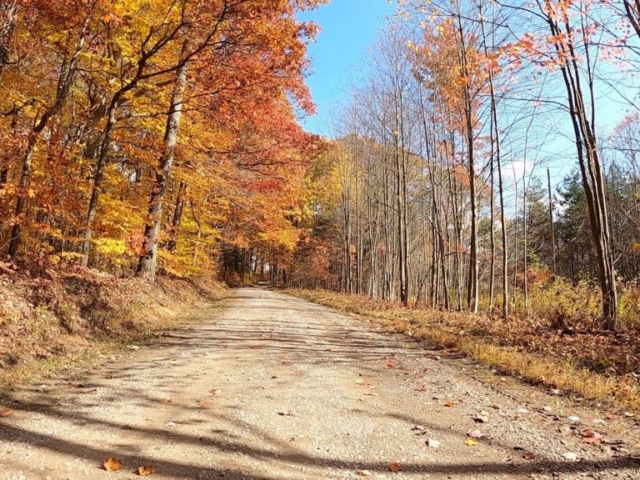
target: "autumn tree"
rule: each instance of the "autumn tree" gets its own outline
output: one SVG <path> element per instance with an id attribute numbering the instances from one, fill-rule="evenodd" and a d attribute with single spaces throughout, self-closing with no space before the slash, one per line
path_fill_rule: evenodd
<path id="1" fill-rule="evenodd" d="M 316 136 L 305 133 L 298 124 L 298 114 L 312 112 L 312 103 L 302 75 L 307 65 L 306 44 L 314 35 L 315 25 L 296 21 L 295 12 L 322 3 L 311 0 L 248 2 L 238 0 L 162 2 L 96 1 L 43 2 L 27 0 L 3 3 L 0 34 L 2 58 L 0 82 L 7 93 L 0 101 L 0 122 L 4 148 L 0 156 L 0 201 L 3 227 L 0 236 L 16 261 L 46 265 L 78 263 L 127 275 L 133 269 L 152 280 L 159 268 L 181 275 L 215 268 L 221 244 L 249 242 L 290 251 L 297 240 L 305 171 L 323 143 Z M 260 223 L 251 222 L 252 209 L 264 212 Z"/>

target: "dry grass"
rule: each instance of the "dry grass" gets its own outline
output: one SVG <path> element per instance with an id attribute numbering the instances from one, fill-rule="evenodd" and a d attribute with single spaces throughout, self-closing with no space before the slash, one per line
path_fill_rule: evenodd
<path id="1" fill-rule="evenodd" d="M 587 400 L 607 403 L 612 407 L 628 409 L 640 409 L 640 386 L 634 375 L 617 373 L 640 361 L 640 357 L 625 356 L 629 349 L 637 348 L 638 339 L 631 345 L 619 345 L 620 335 L 627 339 L 631 338 L 629 332 L 606 336 L 602 331 L 597 336 L 592 333 L 576 333 L 574 329 L 566 336 L 538 322 L 519 320 L 504 322 L 484 316 L 476 316 L 464 313 L 448 313 L 426 309 L 407 309 L 396 303 L 375 301 L 367 297 L 354 296 L 325 291 L 289 290 L 290 294 L 345 312 L 355 314 L 363 319 L 381 326 L 387 331 L 400 332 L 443 348 L 454 349 L 505 374 L 514 375 L 534 384 L 539 384 L 576 395 Z M 626 358 L 626 366 L 616 365 L 617 369 L 605 369 L 600 372 L 593 368 L 586 368 L 584 357 L 589 357 L 589 364 L 610 364 L 613 360 L 610 354 L 611 349 L 623 350 L 614 357 L 621 361 Z M 582 355 L 575 355 L 575 349 L 590 349 Z M 589 336 L 594 337 L 593 344 L 583 339 Z"/>
<path id="2" fill-rule="evenodd" d="M 47 277 L 32 277 L 25 272 L 0 276 L 0 391 L 18 382 L 28 382 L 44 376 L 52 376 L 63 370 L 100 358 L 122 349 L 128 344 L 149 341 L 161 330 L 166 330 L 197 320 L 194 316 L 200 306 L 222 296 L 224 288 L 218 283 L 206 278 L 191 280 L 161 277 L 156 285 L 137 279 L 120 279 L 97 272 L 78 271 L 74 273 L 48 272 Z"/>

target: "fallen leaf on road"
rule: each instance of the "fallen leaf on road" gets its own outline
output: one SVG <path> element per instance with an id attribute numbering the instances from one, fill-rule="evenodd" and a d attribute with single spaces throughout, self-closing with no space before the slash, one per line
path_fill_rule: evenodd
<path id="1" fill-rule="evenodd" d="M 138 466 L 137 471 L 138 475 L 143 476 L 147 476 L 153 474 L 155 471 L 155 467 L 151 465 L 147 465 L 149 466 Z"/>
<path id="2" fill-rule="evenodd" d="M 4 417 L 2 418 L 9 417 L 13 413 L 12 411 L 6 408 L 2 408 L 1 410 L 0 408 L 0 417 Z"/>
<path id="3" fill-rule="evenodd" d="M 456 405 L 456 403 L 452 401 L 448 401 L 444 403 L 444 406 L 447 407 L 452 407 Z"/>
<path id="4" fill-rule="evenodd" d="M 363 395 L 368 396 L 378 396 L 378 394 L 376 393 L 370 392 L 367 392 L 363 393 Z"/>
<path id="5" fill-rule="evenodd" d="M 466 445 L 472 447 L 477 445 L 478 444 L 477 440 L 471 439 L 472 438 L 468 439 L 465 442 Z"/>
<path id="6" fill-rule="evenodd" d="M 389 465 L 389 470 L 392 472 L 400 472 L 404 470 L 404 468 L 398 462 L 394 462 Z"/>
<path id="7" fill-rule="evenodd" d="M 103 467 L 107 472 L 111 472 L 119 470 L 122 468 L 122 464 L 119 460 L 112 457 L 110 457 L 103 463 Z"/>
<path id="8" fill-rule="evenodd" d="M 209 391 L 210 394 L 215 395 L 219 394 L 221 391 L 220 389 L 216 388 L 211 388 Z"/>
<path id="9" fill-rule="evenodd" d="M 582 432 L 583 440 L 585 443 L 592 443 L 598 445 L 602 443 L 603 437 L 602 439 L 602 435 L 597 432 L 589 430 L 586 430 Z"/>
<path id="10" fill-rule="evenodd" d="M 200 408 L 207 408 L 208 405 L 207 404 L 205 401 L 199 401 L 198 404 Z"/>
<path id="11" fill-rule="evenodd" d="M 525 460 L 529 461 L 533 461 L 535 458 L 535 454 L 531 452 L 528 452 L 524 454 L 522 458 Z"/>

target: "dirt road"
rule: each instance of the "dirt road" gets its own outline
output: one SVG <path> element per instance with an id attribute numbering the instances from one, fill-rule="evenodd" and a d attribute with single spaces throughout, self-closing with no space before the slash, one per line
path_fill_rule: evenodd
<path id="1" fill-rule="evenodd" d="M 82 375 L 24 387 L 0 404 L 13 412 L 0 420 L 0 479 L 134 479 L 138 465 L 153 465 L 155 479 L 317 479 L 374 478 L 378 479 L 611 478 L 640 479 L 639 431 L 634 418 L 604 419 L 604 414 L 492 374 L 464 360 L 446 356 L 404 337 L 379 334 L 360 322 L 319 306 L 264 289 L 243 289 L 232 292 L 221 311 L 202 312 L 206 319 L 197 326 L 168 334 L 147 347 L 134 348 L 118 358 L 104 358 L 101 365 Z M 124 464 L 119 472 L 105 472 L 100 465 L 110 456 Z M 596 431 L 605 440 L 585 440 L 585 431 Z"/>

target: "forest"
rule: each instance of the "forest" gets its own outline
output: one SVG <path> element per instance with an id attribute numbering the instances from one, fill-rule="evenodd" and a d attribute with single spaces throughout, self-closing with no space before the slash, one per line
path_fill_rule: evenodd
<path id="1" fill-rule="evenodd" d="M 463 328 L 494 337 L 496 343 L 545 354 L 582 341 L 597 353 L 586 353 L 580 366 L 637 380 L 640 320 L 640 124 L 637 71 L 640 64 L 640 3 L 636 0 L 446 1 L 403 0 L 398 3 L 347 102 L 336 110 L 332 139 L 306 132 L 300 122 L 315 111 L 305 79 L 311 66 L 306 49 L 319 30 L 316 24 L 298 20 L 298 13 L 327 2 L 320 0 L 134 0 L 9 0 L 0 2 L 0 242 L 2 275 L 23 271 L 46 278 L 56 271 L 101 272 L 119 278 L 190 277 L 214 273 L 232 286 L 270 281 L 272 286 L 340 292 L 353 303 L 435 312 L 443 319 L 465 314 Z"/>
<path id="2" fill-rule="evenodd" d="M 306 133 L 297 123 L 298 116 L 311 113 L 314 109 L 304 78 L 307 66 L 306 45 L 315 35 L 316 25 L 297 21 L 295 13 L 320 3 L 316 0 L 276 1 L 187 1 L 69 0 L 61 1 L 17 0 L 0 3 L 0 81 L 3 91 L 0 107 L 2 153 L 0 157 L 0 246 L 11 261 L 38 267 L 42 271 L 79 265 L 126 276 L 134 274 L 154 280 L 157 267 L 168 274 L 183 275 L 214 270 L 221 244 L 241 248 L 251 245 L 274 250 L 292 248 L 297 237 L 291 222 L 303 214 L 305 168 L 324 145 L 318 136 Z"/>
<path id="3" fill-rule="evenodd" d="M 332 147 L 311 169 L 307 177 L 315 196 L 316 215 L 294 253 L 287 282 L 297 289 L 329 289 L 349 296 L 301 291 L 300 296 L 381 322 L 393 330 L 453 348 L 503 371 L 558 388 L 575 390 L 583 396 L 628 396 L 638 388 L 640 348 L 639 224 L 640 124 L 637 77 L 640 31 L 640 4 L 636 1 L 545 1 L 530 2 L 402 1 L 337 119 Z M 585 382 L 584 370 L 605 376 L 598 386 Z M 606 378 L 622 379 L 616 388 Z"/>
<path id="4" fill-rule="evenodd" d="M 318 193 L 317 214 L 292 269 L 293 282 L 300 286 L 328 288 L 411 305 L 423 304 L 448 311 L 490 312 L 506 319 L 513 315 L 563 322 L 574 317 L 594 328 L 616 329 L 637 326 L 638 302 L 638 155 L 640 143 L 635 75 L 638 63 L 639 11 L 637 2 L 544 1 L 525 6 L 509 3 L 405 1 L 378 44 L 363 82 L 356 86 L 338 121 L 331 151 L 311 169 L 309 180 Z M 309 269 L 308 257 L 316 261 Z"/>

